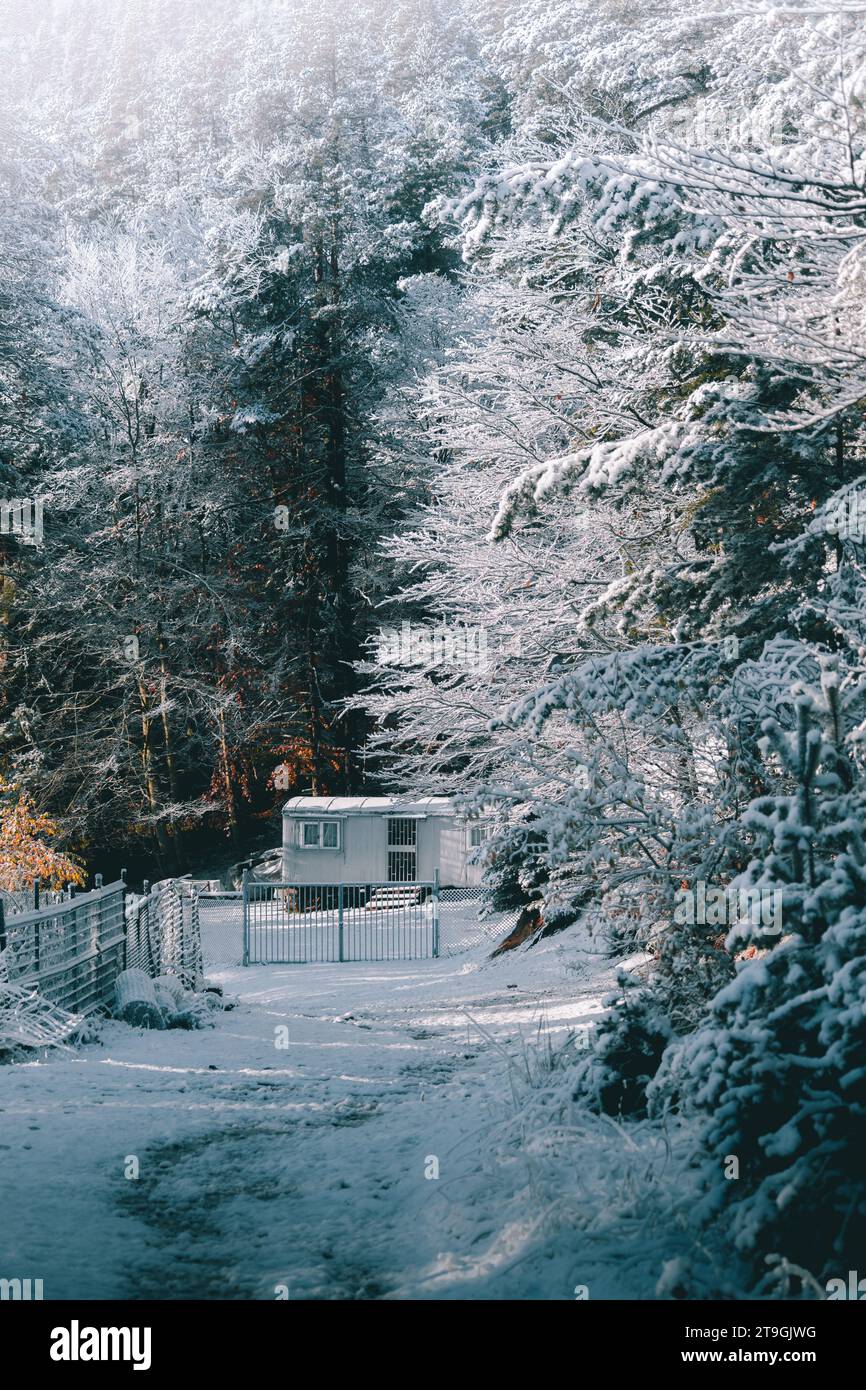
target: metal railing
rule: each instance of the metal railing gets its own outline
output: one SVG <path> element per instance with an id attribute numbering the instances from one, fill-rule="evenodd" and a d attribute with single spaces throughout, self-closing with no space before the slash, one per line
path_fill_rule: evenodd
<path id="1" fill-rule="evenodd" d="M 33 986 L 43 996 L 73 1013 L 84 1014 L 109 1004 L 113 998 L 115 978 L 124 967 L 126 940 L 124 913 L 125 883 L 118 881 L 51 905 L 5 917 L 4 906 L 0 902 L 0 949 L 10 983 Z"/>
<path id="2" fill-rule="evenodd" d="M 439 876 L 428 882 L 383 882 L 324 884 L 296 884 L 253 881 L 245 871 L 242 892 L 243 916 L 243 965 L 402 960 L 437 957 L 440 953 Z"/>

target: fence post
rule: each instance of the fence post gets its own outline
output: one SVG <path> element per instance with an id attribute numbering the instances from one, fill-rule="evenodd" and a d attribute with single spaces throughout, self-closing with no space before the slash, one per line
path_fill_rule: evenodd
<path id="1" fill-rule="evenodd" d="M 243 919 L 243 950 L 242 963 L 245 967 L 250 965 L 249 954 L 249 870 L 245 867 L 242 874 L 242 897 Z"/>
<path id="2" fill-rule="evenodd" d="M 440 892 L 439 871 L 438 867 L 434 869 L 433 890 L 433 957 L 437 958 L 440 953 Z"/>
<path id="3" fill-rule="evenodd" d="M 37 920 L 34 925 L 34 969 L 37 976 L 40 970 L 41 958 L 41 941 L 40 922 Z M 38 877 L 34 879 L 33 889 L 34 911 L 38 911 L 40 904 L 40 880 Z"/>
<path id="4" fill-rule="evenodd" d="M 143 880 L 143 889 L 144 918 L 146 937 L 148 968 L 148 973 L 155 977 L 160 972 L 154 956 L 154 938 L 155 932 L 151 928 L 151 913 L 153 908 L 158 926 L 158 917 L 156 913 L 156 899 L 152 904 L 150 894 L 150 885 L 148 880 Z"/>
<path id="5" fill-rule="evenodd" d="M 2 897 L 0 897 L 0 951 L 6 950 L 7 940 L 5 929 L 5 906 Z"/>
<path id="6" fill-rule="evenodd" d="M 203 952 L 200 921 L 199 890 L 194 888 L 191 895 L 190 904 L 190 949 L 193 955 L 192 972 L 196 985 L 204 973 Z"/>
<path id="7" fill-rule="evenodd" d="M 124 941 L 122 954 L 123 966 L 124 971 L 129 968 L 129 949 L 130 919 L 127 913 L 127 899 L 126 870 L 121 868 L 120 877 L 121 887 L 120 891 Z"/>
<path id="8" fill-rule="evenodd" d="M 344 886 L 341 881 L 338 888 L 338 959 L 341 964 L 344 960 Z"/>
<path id="9" fill-rule="evenodd" d="M 100 1006 L 106 1003 L 109 987 L 103 977 L 103 954 L 106 937 L 106 901 L 100 890 L 103 886 L 103 876 L 99 873 L 94 873 L 94 891 L 101 895 L 92 903 L 88 910 L 91 920 L 91 942 L 95 952 L 93 960 L 93 992 L 96 1001 Z"/>

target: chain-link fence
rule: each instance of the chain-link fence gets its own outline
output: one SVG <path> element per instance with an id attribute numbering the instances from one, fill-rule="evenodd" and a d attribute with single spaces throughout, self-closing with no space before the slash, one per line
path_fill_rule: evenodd
<path id="1" fill-rule="evenodd" d="M 228 891 L 203 891 L 196 894 L 197 908 L 204 970 L 240 966 L 243 962 L 243 905 L 241 893 Z"/>
<path id="2" fill-rule="evenodd" d="M 122 881 L 73 898 L 9 915 L 0 926 L 0 949 L 9 981 L 37 989 L 41 996 L 77 1015 L 112 1005 L 116 976 L 124 969 L 136 966 L 152 977 L 173 973 L 190 989 L 207 969 L 236 967 L 243 964 L 244 922 L 242 893 L 212 891 L 212 885 L 180 879 L 158 882 L 144 895 L 128 894 Z M 439 955 L 450 957 L 484 946 L 492 950 L 516 924 L 517 913 L 489 913 L 479 888 L 444 888 L 439 897 Z M 389 903 L 377 905 L 378 916 L 393 915 L 399 906 Z"/>
<path id="3" fill-rule="evenodd" d="M 154 885 L 145 896 L 129 896 L 126 907 L 126 968 L 138 968 L 154 978 L 164 974 L 176 975 L 188 989 L 193 989 L 203 972 L 203 965 L 198 896 L 195 885 L 188 880 L 164 880 Z"/>
<path id="4" fill-rule="evenodd" d="M 485 907 L 481 888 L 443 888 L 439 895 L 439 954 L 448 957 L 461 954 L 481 946 L 488 946 L 490 951 L 505 938 L 517 923 L 519 911 L 490 913 Z M 205 891 L 197 894 L 197 899 L 204 970 L 239 966 L 243 963 L 244 935 L 243 902 L 241 892 Z M 302 893 L 304 886 L 299 884 L 293 891 Z"/>
<path id="5" fill-rule="evenodd" d="M 458 887 L 440 889 L 440 955 L 452 956 L 486 945 L 492 949 L 503 940 L 516 925 L 520 911 L 502 912 L 491 912 L 486 908 L 482 889 L 477 887 Z"/>

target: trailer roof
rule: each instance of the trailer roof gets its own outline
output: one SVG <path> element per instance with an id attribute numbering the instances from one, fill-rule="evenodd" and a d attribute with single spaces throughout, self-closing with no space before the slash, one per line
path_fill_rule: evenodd
<path id="1" fill-rule="evenodd" d="M 447 797 L 408 798 L 394 797 L 326 797 L 298 796 L 288 800 L 283 809 L 283 815 L 303 814 L 350 815 L 379 814 L 383 815 L 414 816 L 451 813 L 455 810 L 453 800 Z"/>

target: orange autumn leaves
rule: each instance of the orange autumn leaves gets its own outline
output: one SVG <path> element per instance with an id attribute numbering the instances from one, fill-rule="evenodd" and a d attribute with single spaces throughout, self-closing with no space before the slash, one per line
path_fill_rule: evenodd
<path id="1" fill-rule="evenodd" d="M 83 885 L 85 881 L 84 871 L 70 858 L 45 842 L 58 834 L 57 827 L 50 817 L 38 812 L 29 797 L 0 776 L 0 889 L 17 890 L 32 886 L 37 878 L 46 885 L 57 888 L 69 883 Z"/>

